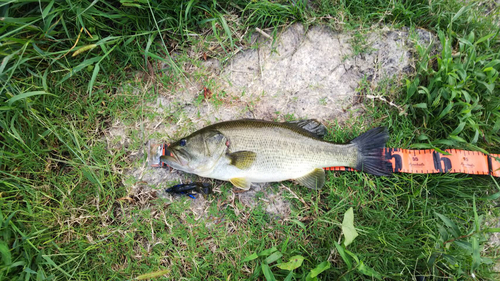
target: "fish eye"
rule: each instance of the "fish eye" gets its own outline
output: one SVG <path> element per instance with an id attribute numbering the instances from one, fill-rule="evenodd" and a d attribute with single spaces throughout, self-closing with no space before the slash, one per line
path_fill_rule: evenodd
<path id="1" fill-rule="evenodd" d="M 186 139 L 181 139 L 179 144 L 181 145 L 179 146 L 185 146 L 186 144 Z"/>

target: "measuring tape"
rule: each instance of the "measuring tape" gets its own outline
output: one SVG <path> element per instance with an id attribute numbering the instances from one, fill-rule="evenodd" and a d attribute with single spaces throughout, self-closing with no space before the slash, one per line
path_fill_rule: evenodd
<path id="1" fill-rule="evenodd" d="M 446 154 L 429 149 L 425 150 L 414 150 L 394 148 L 384 148 L 384 158 L 392 164 L 393 172 L 422 174 L 439 173 L 460 173 L 480 175 L 491 175 L 496 177 L 500 177 L 500 161 L 498 161 L 500 154 L 495 154 L 487 155 L 481 152 L 452 149 L 445 150 Z M 166 167 L 168 166 L 159 159 L 168 153 L 168 144 L 150 144 L 148 154 L 150 166 L 155 167 Z M 326 167 L 325 170 L 336 171 L 355 171 L 355 169 L 348 167 Z"/>
<path id="2" fill-rule="evenodd" d="M 500 177 L 500 162 L 494 157 L 499 158 L 500 154 L 495 154 L 487 155 L 481 152 L 452 149 L 445 150 L 446 154 L 440 153 L 434 150 L 429 149 L 425 150 L 414 150 L 394 148 L 384 148 L 385 159 L 392 163 L 393 172 L 425 174 L 434 173 L 460 173 L 480 175 L 491 175 L 496 177 Z M 328 167 L 324 170 L 341 171 L 354 171 L 356 170 L 348 167 Z"/>

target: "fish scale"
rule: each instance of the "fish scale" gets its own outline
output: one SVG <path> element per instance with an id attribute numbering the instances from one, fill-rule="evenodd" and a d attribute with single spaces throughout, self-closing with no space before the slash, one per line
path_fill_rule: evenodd
<path id="1" fill-rule="evenodd" d="M 285 128 L 279 128 L 283 131 L 271 130 L 268 128 L 258 128 L 250 134 L 235 130 L 220 128 L 219 130 L 230 138 L 231 144 L 229 148 L 231 152 L 246 150 L 252 151 L 257 153 L 257 159 L 251 170 L 258 172 L 267 172 L 271 169 L 283 169 L 300 170 L 306 168 L 311 169 L 331 166 L 346 165 L 352 165 L 356 160 L 357 152 L 352 144 L 348 147 L 325 142 L 299 134 Z M 264 134 L 266 138 L 257 137 Z"/>

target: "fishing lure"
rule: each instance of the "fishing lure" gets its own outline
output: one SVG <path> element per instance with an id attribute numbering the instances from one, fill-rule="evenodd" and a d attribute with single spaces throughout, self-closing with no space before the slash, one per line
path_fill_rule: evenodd
<path id="1" fill-rule="evenodd" d="M 183 194 L 187 195 L 193 199 L 197 198 L 195 196 L 196 193 L 200 194 L 205 195 L 212 193 L 212 185 L 208 183 L 196 182 L 192 183 L 175 185 L 164 190 L 168 193 Z"/>

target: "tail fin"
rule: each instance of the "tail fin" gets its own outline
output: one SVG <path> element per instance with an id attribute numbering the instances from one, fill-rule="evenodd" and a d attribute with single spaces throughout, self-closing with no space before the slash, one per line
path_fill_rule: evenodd
<path id="1" fill-rule="evenodd" d="M 382 176 L 387 176 L 392 174 L 392 164 L 385 160 L 383 151 L 384 151 L 385 144 L 388 138 L 388 134 L 386 128 L 382 127 L 378 127 L 368 131 L 351 141 L 353 143 L 357 145 L 358 149 L 357 163 L 355 169 L 375 175 Z"/>

